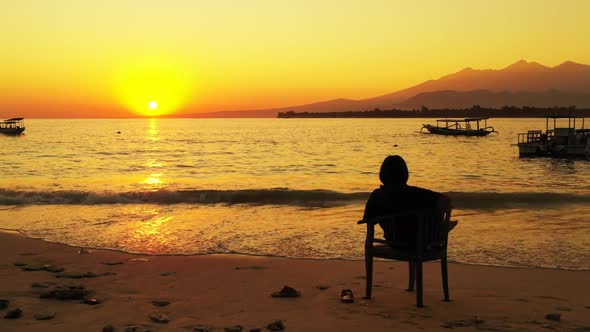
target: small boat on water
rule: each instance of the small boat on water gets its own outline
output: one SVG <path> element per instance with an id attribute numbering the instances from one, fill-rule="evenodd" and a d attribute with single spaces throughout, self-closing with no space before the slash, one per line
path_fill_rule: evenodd
<path id="1" fill-rule="evenodd" d="M 0 122 L 0 134 L 11 135 L 18 135 L 22 133 L 25 129 L 24 122 L 24 118 L 11 118 Z"/>
<path id="2" fill-rule="evenodd" d="M 467 136 L 485 136 L 491 133 L 496 132 L 492 126 L 487 126 L 487 120 L 490 118 L 468 118 L 464 119 L 437 119 L 437 125 L 424 124 L 420 131 L 421 132 L 425 129 L 432 134 L 459 136 L 457 135 Z M 483 121 L 483 127 L 481 124 Z"/>
<path id="3" fill-rule="evenodd" d="M 0 134 L 11 135 L 18 135 L 22 134 L 23 131 L 25 131 L 25 125 L 24 118 L 11 118 L 13 119 L 8 119 L 1 122 L 0 123 Z"/>
<path id="4" fill-rule="evenodd" d="M 585 157 L 590 159 L 590 129 L 584 128 L 585 118 L 578 116 L 546 116 L 546 129 L 544 133 L 542 130 L 530 130 L 525 133 L 518 133 L 518 147 L 520 156 L 539 156 L 562 157 Z"/>

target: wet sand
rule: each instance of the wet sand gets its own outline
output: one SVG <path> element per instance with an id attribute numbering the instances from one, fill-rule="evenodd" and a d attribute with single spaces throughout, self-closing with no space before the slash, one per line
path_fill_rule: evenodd
<path id="1" fill-rule="evenodd" d="M 415 308 L 415 294 L 404 291 L 407 284 L 407 265 L 400 262 L 377 262 L 375 268 L 375 286 L 372 300 L 364 300 L 364 265 L 363 261 L 306 260 L 230 255 L 188 256 L 142 256 L 106 250 L 91 250 L 81 255 L 78 248 L 31 239 L 12 233 L 0 233 L 0 299 L 9 300 L 8 309 L 0 309 L 1 318 L 10 310 L 19 307 L 23 312 L 19 319 L 0 319 L 0 331 L 101 331 L 109 324 L 117 331 L 133 330 L 138 331 L 192 331 L 199 325 L 217 332 L 236 325 L 242 325 L 245 331 L 265 327 L 272 322 L 281 319 L 287 331 L 409 331 L 457 329 L 461 331 L 482 330 L 505 331 L 590 331 L 590 272 L 537 269 L 506 268 L 449 264 L 449 279 L 452 303 L 443 302 L 439 263 L 430 263 L 425 265 L 424 298 L 426 308 Z M 40 298 L 40 294 L 58 286 L 81 285 L 90 292 L 87 297 L 96 299 L 101 303 L 94 305 L 84 304 L 77 300 L 61 300 L 53 298 Z M 286 284 L 302 292 L 300 298 L 271 298 L 270 293 L 281 289 Z M 356 298 L 353 304 L 340 303 L 338 299 L 340 290 L 351 288 Z M 38 267 L 49 265 L 64 272 L 25 271 L 14 263 Z M 51 320 L 35 320 L 34 315 L 40 313 L 56 313 Z M 158 323 L 151 320 L 149 314 L 164 315 L 170 322 Z M 560 321 L 546 319 L 546 314 L 559 314 Z M 171 302 L 164 306 L 153 305 L 154 300 Z M 32 288 L 34 282 L 48 288 Z M 66 276 L 85 277 L 89 278 L 71 279 Z"/>

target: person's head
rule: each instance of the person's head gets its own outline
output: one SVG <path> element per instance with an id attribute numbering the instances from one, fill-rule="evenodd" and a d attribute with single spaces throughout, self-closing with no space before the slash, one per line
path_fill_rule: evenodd
<path id="1" fill-rule="evenodd" d="M 406 163 L 402 157 L 397 155 L 386 157 L 381 166 L 379 177 L 383 185 L 390 186 L 402 186 L 406 184 L 408 179 L 409 175 L 408 169 Z"/>

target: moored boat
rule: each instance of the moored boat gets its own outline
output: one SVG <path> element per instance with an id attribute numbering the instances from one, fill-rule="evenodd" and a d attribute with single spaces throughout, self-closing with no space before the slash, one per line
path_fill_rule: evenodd
<path id="1" fill-rule="evenodd" d="M 496 132 L 492 126 L 487 126 L 487 120 L 490 118 L 468 118 L 464 119 L 437 119 L 437 125 L 424 124 L 420 131 L 421 133 L 424 128 L 431 134 L 460 136 L 486 136 L 491 133 Z M 482 121 L 484 125 L 480 125 Z"/>
<path id="2" fill-rule="evenodd" d="M 525 133 L 518 133 L 518 147 L 520 156 L 540 156 L 563 157 L 585 157 L 590 159 L 590 129 L 584 128 L 585 118 L 577 116 L 546 116 L 546 129 L 544 133 L 542 130 L 530 130 Z M 565 119 L 567 119 L 567 127 L 565 124 Z"/>
<path id="3" fill-rule="evenodd" d="M 24 118 L 11 118 L 0 122 L 0 134 L 11 135 L 18 135 L 25 131 L 24 120 Z"/>

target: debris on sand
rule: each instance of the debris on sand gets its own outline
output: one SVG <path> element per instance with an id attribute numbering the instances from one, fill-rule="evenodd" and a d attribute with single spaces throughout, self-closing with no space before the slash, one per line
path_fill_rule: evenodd
<path id="1" fill-rule="evenodd" d="M 21 270 L 24 271 L 40 271 L 44 270 L 43 266 L 29 265 L 23 265 L 25 266 L 21 266 Z"/>
<path id="2" fill-rule="evenodd" d="M 161 307 L 166 306 L 170 304 L 170 301 L 162 300 L 154 300 L 150 302 L 155 306 Z"/>
<path id="3" fill-rule="evenodd" d="M 471 319 L 467 320 L 462 320 L 448 321 L 441 324 L 441 327 L 452 329 L 460 327 L 478 326 L 479 325 L 484 323 L 485 321 L 480 319 L 476 316 Z"/>
<path id="4" fill-rule="evenodd" d="M 235 267 L 235 270 L 262 270 L 267 268 L 263 266 L 250 265 L 252 266 L 239 266 Z"/>
<path id="5" fill-rule="evenodd" d="M 64 272 L 65 269 L 62 267 L 58 267 L 50 265 L 44 265 L 43 268 L 43 270 L 53 273 L 59 273 Z"/>
<path id="6" fill-rule="evenodd" d="M 14 263 L 15 266 L 20 267 L 22 271 L 46 271 L 54 273 L 59 273 L 64 271 L 65 269 L 62 267 L 58 267 L 51 265 L 35 265 L 19 263 Z"/>
<path id="7" fill-rule="evenodd" d="M 5 319 L 16 319 L 21 317 L 23 312 L 22 311 L 20 308 L 18 308 L 11 310 L 7 311 L 5 315 L 4 316 Z"/>
<path id="8" fill-rule="evenodd" d="M 154 322 L 164 324 L 169 322 L 170 320 L 168 316 L 164 314 L 154 313 L 149 315 L 150 320 Z"/>
<path id="9" fill-rule="evenodd" d="M 56 313 L 54 312 L 38 312 L 40 313 L 35 313 L 33 317 L 37 320 L 49 320 L 53 319 L 56 315 Z"/>
<path id="10" fill-rule="evenodd" d="M 124 331 L 127 332 L 153 332 L 155 331 L 154 328 L 148 325 L 143 326 L 135 325 L 129 325 L 131 326 L 127 326 Z"/>
<path id="11" fill-rule="evenodd" d="M 301 292 L 289 286 L 285 285 L 280 291 L 271 293 L 272 298 L 273 297 L 282 298 L 293 298 L 301 296 Z"/>
<path id="12" fill-rule="evenodd" d="M 102 302 L 94 298 L 89 298 L 87 297 L 82 300 L 82 303 L 89 305 L 96 305 L 102 303 Z"/>
<path id="13" fill-rule="evenodd" d="M 40 283 L 36 282 L 35 282 L 31 284 L 32 289 L 33 288 L 48 288 L 54 285 L 55 285 L 55 283 L 45 282 Z"/>
<path id="14" fill-rule="evenodd" d="M 103 327 L 102 332 L 114 332 L 115 330 L 114 326 L 110 325 L 105 325 L 107 326 Z"/>
<path id="15" fill-rule="evenodd" d="M 112 266 L 116 265 L 120 265 L 124 263 L 121 261 L 107 261 L 109 262 L 104 262 L 101 264 L 106 265 Z"/>
<path id="16" fill-rule="evenodd" d="M 285 328 L 285 326 L 282 320 L 276 320 L 278 321 L 271 322 L 271 323 L 267 325 L 267 329 L 271 331 L 283 331 Z"/>
<path id="17" fill-rule="evenodd" d="M 39 297 L 45 299 L 71 300 L 83 300 L 88 294 L 89 296 L 90 291 L 86 289 L 84 285 L 72 285 L 68 286 L 62 285 L 57 285 L 52 289 L 44 291 L 40 293 Z"/>
<path id="18" fill-rule="evenodd" d="M 61 273 L 55 276 L 58 278 L 83 279 L 81 278 L 95 278 L 99 277 L 112 275 L 116 275 L 116 273 L 110 272 L 98 273 L 98 274 L 91 272 L 88 272 L 84 273 Z"/>

